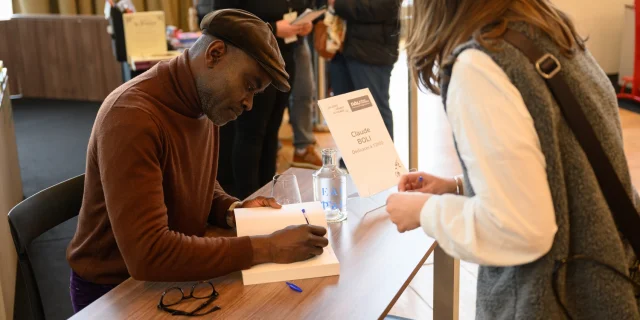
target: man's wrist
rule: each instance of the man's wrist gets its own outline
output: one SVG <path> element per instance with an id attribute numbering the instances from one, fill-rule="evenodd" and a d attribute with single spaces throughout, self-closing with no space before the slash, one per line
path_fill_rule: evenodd
<path id="1" fill-rule="evenodd" d="M 252 261 L 252 265 L 254 265 L 271 262 L 273 260 L 271 254 L 270 245 L 270 241 L 268 236 L 251 236 L 250 239 L 252 245 L 253 257 Z"/>
<path id="2" fill-rule="evenodd" d="M 237 201 L 232 204 L 231 205 L 227 211 L 226 216 L 226 222 L 229 227 L 234 228 L 236 227 L 234 209 L 242 206 L 242 202 L 238 201 Z"/>

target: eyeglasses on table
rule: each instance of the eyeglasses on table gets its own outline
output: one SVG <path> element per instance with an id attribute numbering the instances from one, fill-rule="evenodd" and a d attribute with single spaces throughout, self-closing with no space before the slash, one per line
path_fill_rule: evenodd
<path id="1" fill-rule="evenodd" d="M 202 316 L 212 313 L 221 309 L 218 305 L 211 308 L 207 308 L 219 295 L 210 281 L 204 281 L 193 284 L 187 296 L 181 287 L 172 287 L 163 292 L 157 307 L 158 309 L 169 313 L 174 316 Z M 192 311 L 185 311 L 173 309 L 173 307 L 189 299 L 197 299 L 199 300 L 208 299 Z"/>

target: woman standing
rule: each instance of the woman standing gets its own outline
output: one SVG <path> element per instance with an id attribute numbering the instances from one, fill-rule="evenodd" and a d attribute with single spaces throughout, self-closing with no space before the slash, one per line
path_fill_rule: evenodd
<path id="1" fill-rule="evenodd" d="M 289 92 L 280 92 L 271 86 L 262 93 L 255 96 L 252 110 L 244 113 L 235 121 L 221 128 L 221 160 L 219 165 L 220 183 L 231 194 L 241 199 L 245 198 L 250 195 L 272 179 L 275 174 L 278 145 L 278 133 L 285 109 L 289 101 Z M 305 36 L 312 31 L 312 24 L 290 25 L 290 18 L 297 14 L 301 14 L 308 6 L 307 0 L 274 0 L 270 1 L 254 0 L 215 0 L 213 6 L 214 10 L 229 8 L 243 9 L 254 14 L 271 25 L 273 31 L 276 36 L 281 53 L 286 64 L 286 70 L 289 75 L 289 83 L 293 85 L 295 72 L 294 52 L 299 42 L 298 36 Z"/>
<path id="2" fill-rule="evenodd" d="M 456 258 L 480 264 L 477 288 L 477 319 L 640 319 L 633 285 L 627 277 L 637 277 L 637 260 L 629 244 L 621 237 L 589 161 L 564 119 L 557 103 L 541 75 L 521 51 L 503 39 L 508 29 L 523 34 L 540 50 L 557 57 L 560 73 L 577 99 L 629 197 L 638 205 L 638 197 L 632 184 L 623 148 L 617 101 L 610 81 L 587 50 L 570 19 L 547 0 L 416 0 L 408 33 L 407 52 L 412 71 L 431 92 L 441 94 L 453 132 L 464 175 L 448 179 L 421 173 L 412 173 L 400 178 L 399 192 L 389 197 L 387 210 L 401 233 L 421 226 L 429 236 L 436 239 L 444 251 Z M 582 255 L 589 259 L 567 264 L 565 259 Z M 620 271 L 622 276 L 604 266 Z"/>

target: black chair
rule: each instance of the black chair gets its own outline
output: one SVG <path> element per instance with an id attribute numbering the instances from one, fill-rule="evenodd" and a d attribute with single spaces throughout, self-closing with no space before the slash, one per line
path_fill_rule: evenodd
<path id="1" fill-rule="evenodd" d="M 41 235 L 68 220 L 78 215 L 81 207 L 83 195 L 85 174 L 82 174 L 41 191 L 19 203 L 8 213 L 9 224 L 18 256 L 18 267 L 23 283 L 17 285 L 24 285 L 32 318 L 38 320 L 45 319 L 44 309 L 38 286 L 29 254 L 29 249 L 33 241 Z"/>

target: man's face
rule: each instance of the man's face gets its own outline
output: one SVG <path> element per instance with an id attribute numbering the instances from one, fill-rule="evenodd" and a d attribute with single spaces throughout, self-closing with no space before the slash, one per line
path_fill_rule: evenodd
<path id="1" fill-rule="evenodd" d="M 209 45 L 205 56 L 207 68 L 196 76 L 196 86 L 203 111 L 213 123 L 220 126 L 236 119 L 242 112 L 251 110 L 254 95 L 262 91 L 270 84 L 271 80 L 269 76 L 256 60 L 252 58 L 243 51 L 216 39 Z"/>

